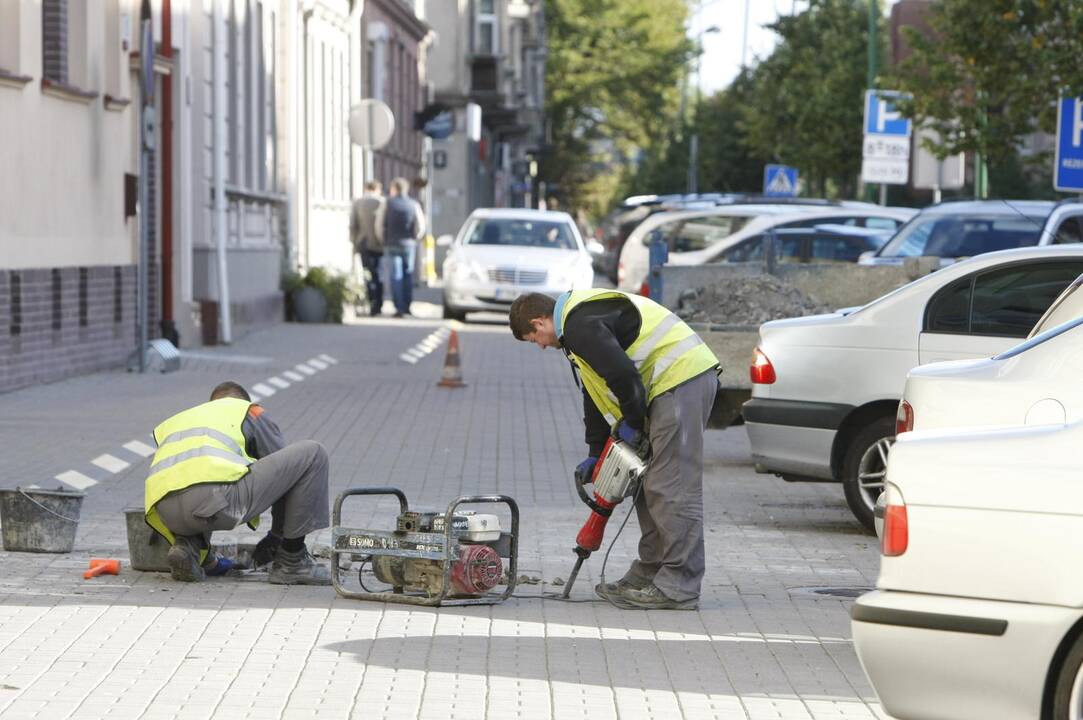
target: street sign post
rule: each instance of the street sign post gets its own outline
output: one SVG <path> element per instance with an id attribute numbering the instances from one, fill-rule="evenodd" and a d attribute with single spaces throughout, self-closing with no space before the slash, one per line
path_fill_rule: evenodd
<path id="1" fill-rule="evenodd" d="M 798 176 L 798 169 L 789 166 L 776 164 L 769 164 L 764 166 L 763 189 L 763 194 L 768 197 L 793 197 L 797 196 Z"/>
<path id="2" fill-rule="evenodd" d="M 1058 105 L 1058 136 L 1055 159 L 1054 184 L 1056 190 L 1064 192 L 1076 192 L 1083 193 L 1083 96 L 1068 98 L 1061 98 Z"/>
<path id="3" fill-rule="evenodd" d="M 881 183 L 881 204 L 885 203 L 886 184 L 906 184 L 909 179 L 910 143 L 912 128 L 910 120 L 903 117 L 895 107 L 895 100 L 905 96 L 895 91 L 881 90 L 867 90 L 865 96 L 863 157 L 861 178 L 865 183 Z"/>

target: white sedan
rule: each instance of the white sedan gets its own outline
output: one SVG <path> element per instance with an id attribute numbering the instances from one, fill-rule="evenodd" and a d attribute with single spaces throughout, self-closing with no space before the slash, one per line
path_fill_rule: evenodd
<path id="1" fill-rule="evenodd" d="M 1083 718 L 1083 575 L 1074 572 L 1083 553 L 1083 465 L 1079 449 L 1083 444 L 1083 423 L 1024 425 L 986 429 L 917 431 L 902 434 L 891 452 L 885 485 L 881 567 L 875 590 L 859 598 L 852 609 L 852 633 L 857 654 L 886 711 L 899 719 L 1072 720 Z M 1052 380 L 1047 392 L 1059 391 Z M 986 387 L 995 394 L 995 382 Z M 1033 346 L 1017 357 L 1034 352 Z"/>
<path id="2" fill-rule="evenodd" d="M 478 209 L 469 216 L 452 243 L 443 265 L 444 291 L 444 318 L 464 319 L 469 311 L 507 311 L 514 299 L 523 293 L 536 292 L 557 295 L 566 291 L 591 288 L 594 278 L 591 255 L 571 217 L 563 212 L 522 209 Z M 600 246 L 589 248 L 600 253 Z"/>
<path id="3" fill-rule="evenodd" d="M 948 427 L 1076 422 L 1083 419 L 1083 330 L 1083 283 L 1082 276 L 1061 294 L 1031 332 L 1027 342 L 990 358 L 936 363 L 910 370 L 898 414 L 897 432 Z"/>
<path id="4" fill-rule="evenodd" d="M 989 252 L 957 263 L 915 281 L 853 312 L 774 321 L 763 325 L 752 371 L 752 397 L 742 410 L 750 441 L 752 458 L 760 470 L 777 474 L 788 480 L 840 480 L 852 512 L 869 530 L 874 527 L 874 504 L 882 489 L 887 450 L 896 432 L 896 418 L 908 371 L 916 366 L 944 360 L 989 357 L 1023 340 L 1062 291 L 1083 272 L 1083 245 L 1061 245 Z"/>

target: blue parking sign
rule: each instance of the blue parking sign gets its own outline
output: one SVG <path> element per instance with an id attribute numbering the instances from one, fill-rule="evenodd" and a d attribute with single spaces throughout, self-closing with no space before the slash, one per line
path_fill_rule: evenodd
<path id="1" fill-rule="evenodd" d="M 865 126 L 864 130 L 866 135 L 886 135 L 910 138 L 911 132 L 911 121 L 903 116 L 896 108 L 894 103 L 897 98 L 908 97 L 903 94 L 895 91 L 881 90 L 867 90 L 865 97 Z"/>
<path id="2" fill-rule="evenodd" d="M 769 164 L 764 167 L 763 194 L 768 197 L 793 197 L 797 196 L 798 174 L 798 169 L 789 166 L 774 164 Z"/>
<path id="3" fill-rule="evenodd" d="M 1083 192 L 1083 96 L 1071 98 L 1061 98 L 1058 107 L 1058 137 L 1055 162 L 1054 185 L 1056 190 L 1067 192 Z"/>

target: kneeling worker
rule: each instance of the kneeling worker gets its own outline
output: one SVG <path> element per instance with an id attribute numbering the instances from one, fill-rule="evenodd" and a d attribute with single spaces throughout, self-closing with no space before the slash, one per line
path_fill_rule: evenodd
<path id="1" fill-rule="evenodd" d="M 623 607 L 651 609 L 691 609 L 697 606 L 705 568 L 702 500 L 703 436 L 718 387 L 718 360 L 698 335 L 674 314 L 648 298 L 609 290 L 568 291 L 556 299 L 536 292 L 518 297 L 512 305 L 509 320 L 515 338 L 563 350 L 582 380 L 588 457 L 576 468 L 578 478 L 589 478 L 611 431 L 650 460 L 635 504 L 640 527 L 639 557 L 619 582 L 596 586 L 596 593 Z"/>
<path id="2" fill-rule="evenodd" d="M 277 427 L 239 384 L 225 381 L 214 389 L 209 402 L 184 411 L 161 423 L 153 432 L 157 447 L 145 485 L 146 522 L 170 542 L 168 561 L 174 581 L 201 581 L 208 575 L 224 575 L 232 563 L 208 553 L 211 531 L 232 529 L 243 522 L 255 529 L 262 511 L 272 508 L 272 530 L 257 546 L 256 556 L 263 554 L 273 561 L 268 576 L 269 583 L 292 585 L 330 585 L 329 571 L 314 560 L 305 546 L 305 535 L 329 526 L 328 495 L 328 457 L 322 445 L 308 440 L 284 446 Z"/>

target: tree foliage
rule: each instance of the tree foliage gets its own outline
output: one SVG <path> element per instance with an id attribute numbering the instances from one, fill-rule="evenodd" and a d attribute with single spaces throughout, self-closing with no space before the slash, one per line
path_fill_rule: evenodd
<path id="1" fill-rule="evenodd" d="M 701 187 L 714 191 L 759 193 L 762 187 L 763 167 L 768 157 L 754 153 L 748 148 L 741 125 L 745 108 L 756 102 L 756 88 L 750 72 L 741 72 L 729 87 L 704 100 L 697 109 L 695 124 L 700 138 L 699 167 Z"/>
<path id="2" fill-rule="evenodd" d="M 943 139 L 931 149 L 942 156 L 968 151 L 979 151 L 994 162 L 1011 162 L 1024 136 L 1037 131 L 1055 132 L 1056 100 L 1062 91 L 1072 95 L 1083 95 L 1083 3 L 1078 0 L 939 0 L 930 7 L 929 24 L 935 36 L 927 39 L 908 27 L 905 32 L 914 54 L 900 65 L 887 82 L 912 94 L 912 101 L 901 106 L 903 112 L 938 131 Z"/>
<path id="3" fill-rule="evenodd" d="M 560 192 L 571 204 L 598 212 L 617 188 L 611 162 L 644 147 L 673 127 L 679 105 L 678 81 L 691 47 L 683 29 L 688 10 L 684 0 L 546 0 L 549 51 L 546 73 L 546 110 L 551 141 L 542 162 L 542 177 L 560 188 Z"/>
<path id="4" fill-rule="evenodd" d="M 864 0 L 811 0 L 808 11 L 780 19 L 770 27 L 780 36 L 774 52 L 752 69 L 749 102 L 743 103 L 740 127 L 744 133 L 744 144 L 751 154 L 798 167 L 811 184 L 812 193 L 849 195 L 853 192 L 861 164 L 863 96 L 866 83 L 868 39 L 868 3 Z"/>

